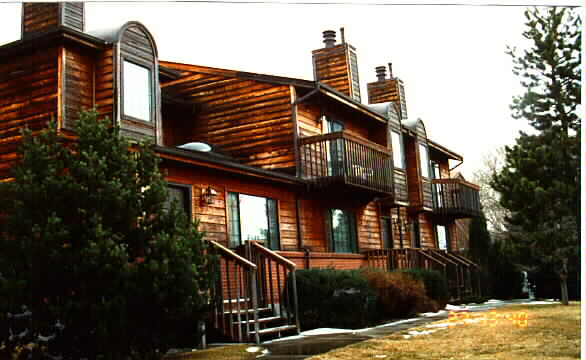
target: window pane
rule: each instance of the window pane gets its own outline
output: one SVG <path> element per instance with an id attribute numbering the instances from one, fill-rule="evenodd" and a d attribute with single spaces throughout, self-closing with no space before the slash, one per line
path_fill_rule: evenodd
<path id="1" fill-rule="evenodd" d="M 190 213 L 189 209 L 190 207 L 188 196 L 188 192 L 187 188 L 177 186 L 169 185 L 168 188 L 168 195 L 165 201 L 163 206 L 164 210 L 169 211 L 171 208 L 173 203 L 177 203 L 176 204 L 177 209 L 183 210 L 189 217 Z"/>
<path id="2" fill-rule="evenodd" d="M 340 253 L 351 253 L 355 251 L 355 221 L 353 216 L 349 212 L 338 209 L 331 209 L 331 227 L 333 246 L 333 251 Z"/>
<path id="3" fill-rule="evenodd" d="M 236 247 L 241 244 L 240 229 L 240 222 L 238 206 L 238 193 L 229 193 L 228 196 L 229 218 L 229 247 Z"/>
<path id="4" fill-rule="evenodd" d="M 124 114 L 136 118 L 147 121 L 151 121 L 151 74 L 149 69 L 124 60 L 123 67 L 123 108 Z"/>
<path id="5" fill-rule="evenodd" d="M 268 212 L 269 222 L 269 242 L 268 247 L 272 250 L 279 250 L 280 246 L 279 245 L 279 231 L 278 220 L 277 205 L 277 201 L 273 199 L 267 199 Z"/>
<path id="6" fill-rule="evenodd" d="M 253 240 L 266 243 L 268 239 L 268 228 L 267 205 L 267 199 L 260 197 L 240 194 L 239 197 L 240 222 L 241 226 L 241 237 L 243 241 L 249 240 Z"/>
<path id="7" fill-rule="evenodd" d="M 419 157 L 420 161 L 421 175 L 426 178 L 429 178 L 429 164 L 428 151 L 426 146 L 422 144 L 419 144 Z"/>
<path id="8" fill-rule="evenodd" d="M 447 250 L 447 235 L 445 226 L 441 225 L 437 225 L 439 226 L 436 226 L 436 230 L 438 239 L 438 245 L 439 249 L 442 249 Z"/>
<path id="9" fill-rule="evenodd" d="M 403 150 L 401 142 L 400 134 L 392 130 L 391 135 L 392 147 L 393 155 L 394 167 L 399 168 L 404 168 L 403 161 Z"/>

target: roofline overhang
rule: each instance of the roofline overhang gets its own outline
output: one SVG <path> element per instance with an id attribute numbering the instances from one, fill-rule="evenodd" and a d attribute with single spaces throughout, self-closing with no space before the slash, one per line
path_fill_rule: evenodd
<path id="1" fill-rule="evenodd" d="M 428 145 L 436 150 L 441 152 L 446 155 L 451 159 L 463 162 L 463 157 L 455 152 L 429 139 L 427 139 Z"/>
<path id="2" fill-rule="evenodd" d="M 205 167 L 240 175 L 258 178 L 284 184 L 295 185 L 306 185 L 306 182 L 294 176 L 289 175 L 273 171 L 250 166 L 235 162 L 228 159 L 222 159 L 209 153 L 203 153 L 156 145 L 154 149 L 160 158 L 172 161 Z"/>
<path id="3" fill-rule="evenodd" d="M 20 39 L 0 46 L 0 58 L 36 49 L 42 49 L 41 43 L 44 44 L 48 42 L 62 40 L 72 41 L 87 48 L 101 50 L 108 44 L 106 41 L 83 32 L 78 31 L 65 26 L 60 26 L 54 30 L 29 37 L 25 39 Z"/>
<path id="4" fill-rule="evenodd" d="M 315 82 L 315 86 L 318 90 L 318 92 L 324 95 L 334 99 L 378 121 L 384 124 L 387 124 L 387 118 L 379 114 L 368 108 L 368 107 L 344 94 L 327 85 L 320 82 Z"/>

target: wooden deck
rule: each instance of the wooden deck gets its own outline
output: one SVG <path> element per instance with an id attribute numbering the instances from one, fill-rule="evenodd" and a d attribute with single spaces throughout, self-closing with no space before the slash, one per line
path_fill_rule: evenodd
<path id="1" fill-rule="evenodd" d="M 393 190 L 392 178 L 393 174 L 391 151 L 384 147 L 342 131 L 333 133 L 302 138 L 299 140 L 301 164 L 301 176 L 305 179 L 309 179 L 316 188 L 324 188 L 331 185 L 346 185 L 361 188 L 375 192 L 387 194 L 392 194 Z"/>

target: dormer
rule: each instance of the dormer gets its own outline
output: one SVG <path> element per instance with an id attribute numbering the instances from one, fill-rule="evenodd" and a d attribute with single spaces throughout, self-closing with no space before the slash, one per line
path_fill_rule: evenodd
<path id="1" fill-rule="evenodd" d="M 111 48 L 104 53 L 106 56 L 98 61 L 98 69 L 96 76 L 96 105 L 107 104 L 112 104 L 110 116 L 120 125 L 122 134 L 131 138 L 137 139 L 152 138 L 158 145 L 162 143 L 160 88 L 159 81 L 159 64 L 156 44 L 153 37 L 146 27 L 138 22 L 132 21 L 114 29 L 92 32 L 91 35 L 101 38 L 111 44 Z"/>
<path id="2" fill-rule="evenodd" d="M 402 121 L 406 156 L 408 184 L 409 192 L 409 201 L 414 211 L 433 211 L 433 206 L 432 182 L 433 176 L 432 169 L 430 163 L 430 155 L 429 148 L 425 126 L 421 119 L 415 120 L 406 120 Z"/>
<path id="3" fill-rule="evenodd" d="M 357 102 L 361 102 L 360 88 L 356 50 L 353 46 L 345 42 L 344 28 L 340 28 L 342 42 L 336 45 L 336 32 L 332 30 L 326 30 L 323 33 L 325 47 L 312 51 L 314 75 L 315 80 L 327 85 L 340 92 L 348 96 Z"/>

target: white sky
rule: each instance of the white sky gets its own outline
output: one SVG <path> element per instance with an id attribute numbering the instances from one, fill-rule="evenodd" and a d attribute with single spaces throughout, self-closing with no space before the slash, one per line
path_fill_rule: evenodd
<path id="1" fill-rule="evenodd" d="M 464 156 L 464 164 L 458 168 L 468 179 L 480 165 L 483 155 L 502 145 L 512 144 L 520 129 L 529 129 L 524 121 L 511 119 L 509 107 L 513 96 L 523 91 L 512 71 L 512 60 L 505 52 L 507 45 L 523 47 L 524 7 L 438 6 L 406 6 L 278 4 L 227 4 L 158 2 L 112 3 L 86 3 L 86 30 L 115 26 L 131 20 L 141 21 L 151 32 L 157 43 L 160 59 L 165 60 L 313 80 L 311 51 L 323 47 L 321 31 L 345 27 L 346 41 L 356 47 L 357 51 L 363 102 L 367 100 L 366 83 L 376 80 L 374 67 L 392 62 L 395 76 L 401 77 L 405 84 L 409 118 L 419 117 L 424 120 L 429 138 Z M 20 3 L 0 3 L 0 45 L 20 38 Z M 525 0 L 523 4 L 583 5 L 580 0 Z M 501 0 L 492 3 L 521 3 Z M 465 1 L 470 5 L 481 1 Z M 406 0 L 401 3 L 422 3 Z M 425 3 L 437 3 L 441 1 L 430 0 Z"/>

